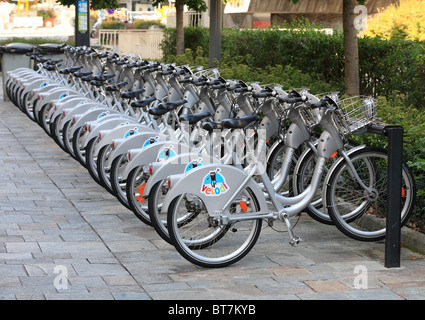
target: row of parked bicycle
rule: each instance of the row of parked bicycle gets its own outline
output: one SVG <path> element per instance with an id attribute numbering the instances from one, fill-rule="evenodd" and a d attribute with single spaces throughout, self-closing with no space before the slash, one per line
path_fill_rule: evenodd
<path id="1" fill-rule="evenodd" d="M 368 125 L 377 122 L 375 100 L 367 97 L 339 98 L 337 93 L 313 94 L 306 89 L 284 90 L 280 84 L 263 85 L 219 77 L 219 70 L 169 64 L 144 60 L 131 56 L 123 56 L 90 48 L 61 45 L 65 58 L 55 60 L 40 54 L 35 49 L 28 53 L 37 65 L 37 71 L 27 68 L 20 68 L 7 73 L 6 92 L 11 101 L 32 120 L 38 123 L 59 146 L 86 167 L 93 179 L 111 193 L 143 222 L 153 227 L 164 240 L 175 246 L 179 253 L 191 262 L 204 267 L 223 267 L 238 261 L 253 248 L 265 223 L 272 228 L 282 222 L 288 232 L 290 243 L 294 245 L 302 240 L 294 234 L 292 219 L 305 212 L 318 221 L 335 226 L 348 236 L 361 241 L 375 241 L 385 238 L 385 226 L 388 159 L 387 150 L 359 144 L 347 138 L 365 133 Z M 404 162 L 402 168 L 401 208 L 402 226 L 406 223 L 414 207 L 416 190 L 413 176 Z"/>

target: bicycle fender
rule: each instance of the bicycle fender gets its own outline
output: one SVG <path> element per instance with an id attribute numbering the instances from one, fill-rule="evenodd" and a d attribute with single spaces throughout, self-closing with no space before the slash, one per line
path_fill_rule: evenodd
<path id="1" fill-rule="evenodd" d="M 75 91 L 64 87 L 65 88 L 58 88 L 58 89 L 51 92 L 47 92 L 41 93 L 39 94 L 42 104 L 51 102 L 53 100 L 60 100 L 67 97 L 74 96 L 74 97 L 81 96 L 81 94 Z"/>
<path id="2" fill-rule="evenodd" d="M 160 141 L 149 145 L 141 149 L 138 149 L 137 153 L 131 150 L 127 151 L 130 156 L 130 161 L 125 167 L 122 173 L 122 177 L 127 177 L 131 171 L 136 167 L 142 165 L 147 165 L 153 162 L 160 162 L 168 159 L 177 155 L 177 154 L 189 152 L 190 147 L 186 144 L 170 141 Z"/>
<path id="3" fill-rule="evenodd" d="M 53 119 L 54 119 L 61 113 L 63 108 L 58 106 L 62 106 L 64 104 L 61 104 L 61 100 L 55 100 L 51 102 L 53 107 L 49 110 L 48 117 L 48 118 Z M 72 99 L 67 99 L 66 102 L 71 103 L 77 103 L 88 99 L 84 97 L 80 97 L 68 96 L 69 97 Z M 62 99 L 63 100 L 64 100 L 68 97 L 66 97 Z"/>
<path id="4" fill-rule="evenodd" d="M 100 126 L 104 126 L 105 130 L 112 130 L 121 124 L 130 122 L 130 120 L 127 116 L 120 113 L 113 113 L 102 117 L 100 119 L 96 119 L 92 121 L 88 121 L 84 123 L 84 127 L 90 128 L 90 130 L 86 130 L 84 133 L 83 137 L 81 137 L 81 142 L 85 144 L 87 138 L 94 129 L 99 127 Z"/>
<path id="5" fill-rule="evenodd" d="M 75 123 L 72 128 L 71 134 L 73 135 L 77 129 L 83 126 L 84 126 L 85 122 L 98 120 L 103 117 L 114 114 L 118 116 L 123 116 L 122 114 L 117 111 L 109 109 L 110 108 L 101 108 L 94 110 L 86 113 L 80 116 L 75 118 Z"/>
<path id="6" fill-rule="evenodd" d="M 125 122 L 127 123 L 122 123 L 109 130 L 105 128 L 107 130 L 106 135 L 102 134 L 101 138 L 97 144 L 95 148 L 94 153 L 97 155 L 101 148 L 107 145 L 112 143 L 114 139 L 126 139 L 132 136 L 137 135 L 142 133 L 149 134 L 155 134 L 156 132 L 146 126 L 135 123 L 129 123 Z M 91 137 L 93 138 L 103 132 L 103 130 L 94 130 L 98 133 L 94 135 Z"/>
<path id="7" fill-rule="evenodd" d="M 114 159 L 124 154 L 127 154 L 129 150 L 134 149 L 142 149 L 145 144 L 149 146 L 151 138 L 152 140 L 157 142 L 158 140 L 166 141 L 168 136 L 161 133 L 158 133 L 154 131 L 152 132 L 142 132 L 138 134 L 130 136 L 126 138 L 112 139 L 111 144 L 114 143 L 114 148 L 111 152 L 105 164 L 108 168 L 111 166 Z"/>
<path id="8" fill-rule="evenodd" d="M 155 162 L 150 164 L 152 169 L 152 173 L 145 185 L 143 195 L 148 196 L 152 187 L 158 182 L 165 179 L 169 176 L 177 174 L 181 174 L 200 166 L 211 163 L 211 158 L 209 155 L 192 152 L 193 153 L 183 153 L 176 156 L 163 162 Z M 194 161 L 197 163 L 194 165 Z"/>
<path id="9" fill-rule="evenodd" d="M 72 107 L 66 108 L 63 109 L 62 112 L 65 112 L 65 117 L 62 118 L 61 126 L 62 126 L 69 121 L 72 121 L 73 117 L 78 115 L 82 115 L 83 114 L 92 108 L 105 108 L 105 106 L 99 103 L 92 103 L 89 101 L 83 101 Z"/>
<path id="10" fill-rule="evenodd" d="M 84 148 L 92 138 L 99 137 L 99 133 L 102 133 L 101 138 L 105 138 L 105 143 L 109 136 L 109 142 L 113 137 L 109 134 L 116 130 L 124 130 L 124 126 L 128 125 L 130 122 L 120 117 L 113 117 L 106 119 L 102 123 L 93 122 L 89 122 L 86 124 L 90 126 L 90 131 L 86 131 L 85 137 L 82 142 Z M 135 125 L 133 122 L 133 127 Z"/>
<path id="11" fill-rule="evenodd" d="M 222 164 L 208 164 L 191 170 L 182 175 L 177 181 L 172 181 L 171 188 L 166 195 L 163 202 L 161 212 L 166 213 L 172 200 L 178 196 L 185 193 L 190 193 L 202 199 L 209 214 L 215 214 L 220 212 L 227 201 L 229 201 L 237 190 L 248 176 L 246 172 L 234 166 Z M 250 188 L 258 201 L 259 209 L 258 213 L 269 213 L 268 207 L 263 193 L 254 179 L 250 178 L 245 186 Z M 212 183 L 211 174 L 215 171 L 215 184 Z"/>
<path id="12" fill-rule="evenodd" d="M 270 157 L 275 149 L 279 146 L 280 146 L 280 144 L 284 143 L 284 141 L 279 139 L 278 140 L 277 139 L 269 149 L 267 152 L 266 159 L 267 163 L 269 162 L 270 158 Z"/>

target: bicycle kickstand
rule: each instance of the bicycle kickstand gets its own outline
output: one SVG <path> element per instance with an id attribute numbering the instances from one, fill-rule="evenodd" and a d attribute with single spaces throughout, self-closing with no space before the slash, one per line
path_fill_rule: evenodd
<path id="1" fill-rule="evenodd" d="M 302 242 L 302 239 L 294 234 L 292 226 L 287 215 L 288 214 L 282 213 L 281 216 L 286 225 L 287 226 L 290 238 L 289 243 L 291 246 L 295 246 Z"/>

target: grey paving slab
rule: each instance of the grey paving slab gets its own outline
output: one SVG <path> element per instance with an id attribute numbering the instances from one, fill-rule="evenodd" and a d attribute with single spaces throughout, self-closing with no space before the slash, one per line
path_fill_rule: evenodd
<path id="1" fill-rule="evenodd" d="M 321 225 L 303 214 L 294 231 L 305 240 L 297 247 L 289 246 L 287 232 L 276 232 L 268 228 L 264 229 L 256 246 L 243 260 L 229 267 L 217 270 L 197 267 L 184 259 L 175 249 L 160 238 L 151 227 L 145 225 L 111 195 L 93 181 L 86 170 L 56 145 L 46 133 L 10 103 L 1 102 L 0 107 L 0 261 L 0 299 L 37 300 L 98 300 L 238 300 L 376 300 L 425 299 L 425 256 L 402 247 L 402 268 L 384 268 L 385 242 L 363 243 L 349 239 L 331 226 Z"/>

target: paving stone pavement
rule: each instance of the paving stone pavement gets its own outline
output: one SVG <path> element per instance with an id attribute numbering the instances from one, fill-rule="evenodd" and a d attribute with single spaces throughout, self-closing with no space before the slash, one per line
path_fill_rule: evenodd
<path id="1" fill-rule="evenodd" d="M 402 247 L 401 268 L 384 268 L 384 242 L 363 243 L 347 238 L 333 227 L 320 224 L 303 214 L 294 231 L 305 240 L 297 247 L 289 246 L 287 233 L 264 229 L 256 246 L 245 258 L 230 267 L 219 269 L 200 268 L 183 259 L 173 247 L 163 241 L 152 228 L 142 223 L 110 194 L 94 182 L 86 170 L 56 145 L 41 128 L 9 102 L 0 102 L 0 299 L 34 299 L 135 300 L 307 300 L 323 299 L 338 300 L 380 300 L 425 299 L 425 257 Z"/>

